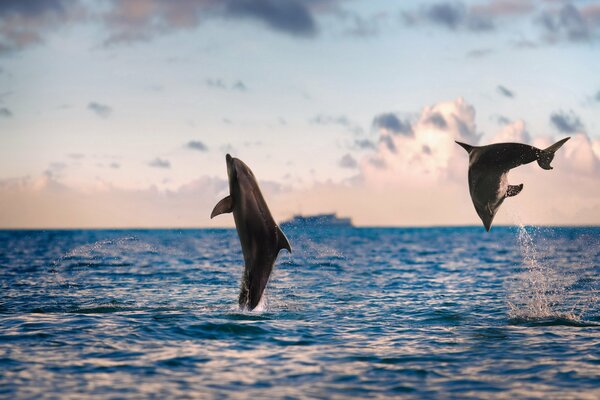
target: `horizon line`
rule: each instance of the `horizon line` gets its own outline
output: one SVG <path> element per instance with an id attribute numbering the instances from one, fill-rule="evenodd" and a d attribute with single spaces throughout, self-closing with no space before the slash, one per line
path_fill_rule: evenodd
<path id="1" fill-rule="evenodd" d="M 115 231 L 138 230 L 145 230 L 149 231 L 156 230 L 232 230 L 237 228 L 234 226 L 220 226 L 212 227 L 206 226 L 188 227 L 167 226 L 163 227 L 0 227 L 0 231 L 78 231 L 82 230 L 97 231 Z M 484 229 L 482 225 L 476 224 L 444 224 L 440 225 L 354 225 L 350 227 L 325 227 L 325 228 L 337 230 L 350 229 L 395 229 L 399 228 L 412 229 L 447 228 L 475 228 L 480 227 Z M 539 227 L 562 228 L 600 228 L 600 224 L 524 224 L 523 227 Z M 497 224 L 491 228 L 507 228 L 518 227 L 521 225 L 509 224 Z M 319 228 L 318 225 L 313 228 Z"/>

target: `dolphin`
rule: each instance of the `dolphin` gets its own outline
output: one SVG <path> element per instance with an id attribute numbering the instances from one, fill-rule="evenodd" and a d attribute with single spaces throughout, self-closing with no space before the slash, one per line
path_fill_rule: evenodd
<path id="1" fill-rule="evenodd" d="M 507 177 L 509 170 L 525 164 L 537 161 L 540 167 L 546 170 L 554 169 L 550 164 L 554 157 L 554 153 L 571 137 L 567 137 L 545 149 L 541 149 L 521 143 L 501 143 L 482 146 L 474 146 L 456 141 L 458 145 L 462 146 L 469 154 L 469 163 L 468 178 L 470 194 L 476 210 L 484 225 L 486 232 L 490 230 L 493 219 L 505 198 L 515 196 L 520 193 L 523 188 L 523 184 L 509 186 Z"/>
<path id="2" fill-rule="evenodd" d="M 291 247 L 286 237 L 274 220 L 260 190 L 254 174 L 244 162 L 227 154 L 226 161 L 230 194 L 218 202 L 211 214 L 211 219 L 218 215 L 225 213 L 233 213 L 235 224 L 240 241 L 244 258 L 245 267 L 242 279 L 239 300 L 240 308 L 244 309 L 253 310 L 259 303 L 266 286 L 274 264 L 280 250 L 285 249 L 291 254 Z"/>

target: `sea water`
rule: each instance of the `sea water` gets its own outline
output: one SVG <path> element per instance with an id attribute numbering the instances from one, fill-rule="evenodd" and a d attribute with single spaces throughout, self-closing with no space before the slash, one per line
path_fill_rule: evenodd
<path id="1" fill-rule="evenodd" d="M 287 232 L 294 254 L 281 253 L 259 311 L 239 311 L 237 299 L 243 264 L 236 230 L 146 230 L 0 231 L 0 397 L 5 398 L 334 398 L 600 398 L 600 305 L 597 295 L 600 284 L 600 228 L 495 227 L 487 234 L 482 227 L 410 228 L 291 229 Z"/>

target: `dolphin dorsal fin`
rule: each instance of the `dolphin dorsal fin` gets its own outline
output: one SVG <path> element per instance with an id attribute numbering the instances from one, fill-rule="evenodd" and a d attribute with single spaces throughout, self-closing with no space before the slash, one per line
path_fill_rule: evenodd
<path id="1" fill-rule="evenodd" d="M 505 197 L 511 197 L 515 196 L 520 193 L 520 192 L 523 188 L 523 184 L 519 184 L 521 185 L 509 185 L 506 193 Z"/>
<path id="2" fill-rule="evenodd" d="M 277 233 L 277 250 L 285 249 L 290 253 L 292 252 L 290 243 L 289 242 L 287 238 L 281 229 L 277 225 L 276 229 Z"/>
<path id="3" fill-rule="evenodd" d="M 212 212 L 210 217 L 211 219 L 216 216 L 222 214 L 227 213 L 231 213 L 233 210 L 233 201 L 230 195 L 228 195 L 217 203 Z"/>

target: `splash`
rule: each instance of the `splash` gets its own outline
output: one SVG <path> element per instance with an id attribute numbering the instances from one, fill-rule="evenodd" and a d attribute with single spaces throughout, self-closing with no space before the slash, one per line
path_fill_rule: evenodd
<path id="1" fill-rule="evenodd" d="M 512 283 L 508 296 L 509 318 L 513 320 L 529 322 L 546 320 L 565 321 L 577 323 L 582 321 L 583 315 L 593 300 L 586 296 L 577 293 L 573 293 L 569 290 L 577 280 L 575 276 L 560 266 L 555 259 L 553 263 L 549 257 L 543 256 L 538 250 L 535 239 L 536 229 L 519 224 L 517 236 L 517 240 L 521 250 L 523 270 Z M 545 253 L 552 252 L 551 245 L 546 243 Z"/>

